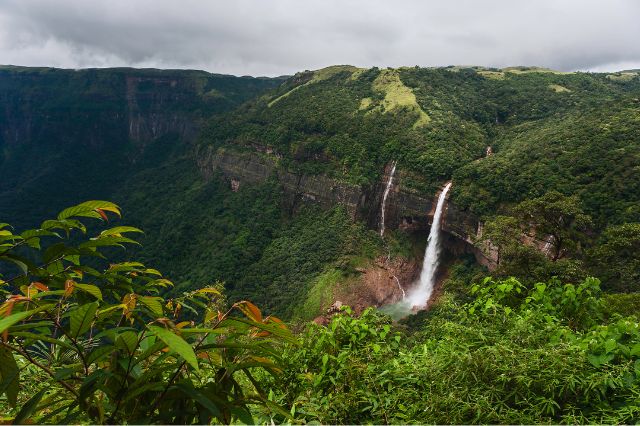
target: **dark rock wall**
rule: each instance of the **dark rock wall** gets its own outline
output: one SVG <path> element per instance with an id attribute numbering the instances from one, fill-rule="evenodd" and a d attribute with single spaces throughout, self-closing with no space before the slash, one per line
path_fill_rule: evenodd
<path id="1" fill-rule="evenodd" d="M 221 174 L 235 190 L 245 184 L 262 182 L 272 177 L 278 180 L 285 191 L 288 207 L 292 213 L 302 203 L 314 202 L 328 208 L 338 203 L 344 205 L 354 218 L 364 220 L 370 228 L 378 229 L 380 224 L 380 211 L 384 189 L 389 177 L 390 167 L 387 167 L 380 181 L 372 187 L 361 187 L 338 181 L 322 175 L 306 175 L 293 173 L 279 166 L 277 156 L 262 153 L 240 152 L 221 149 L 217 150 L 208 147 L 200 150 L 197 156 L 198 166 L 205 178 L 210 179 L 217 173 Z M 398 170 L 388 196 L 385 225 L 387 229 L 403 229 L 416 232 L 428 232 L 433 218 L 438 193 L 432 195 L 419 193 L 408 188 L 402 183 L 403 177 L 402 171 Z M 491 268 L 495 266 L 494 254 L 484 245 L 477 243 L 477 238 L 481 235 L 482 225 L 478 218 L 448 202 L 443 215 L 442 229 L 450 236 L 445 239 L 445 244 L 450 245 L 451 250 L 458 253 L 465 252 L 474 254 L 479 262 Z"/>

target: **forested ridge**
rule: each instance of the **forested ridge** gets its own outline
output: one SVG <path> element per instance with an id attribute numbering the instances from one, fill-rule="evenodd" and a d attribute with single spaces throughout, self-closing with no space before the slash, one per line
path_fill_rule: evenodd
<path id="1" fill-rule="evenodd" d="M 562 73 L 531 67 L 500 69 L 473 67 L 371 69 L 337 66 L 275 79 L 238 78 L 198 72 L 124 69 L 80 71 L 7 67 L 0 69 L 0 223 L 0 323 L 0 420 L 45 423 L 443 423 L 629 423 L 639 421 L 640 357 L 639 302 L 640 264 L 640 75 L 634 71 L 615 73 Z M 406 188 L 429 199 L 448 181 L 454 182 L 449 202 L 482 223 L 482 231 L 464 243 L 493 255 L 490 270 L 453 246 L 445 246 L 438 290 L 428 309 L 396 321 L 374 307 L 329 307 L 339 294 L 363 292 L 368 273 L 422 262 L 426 231 L 397 227 L 380 236 L 372 224 L 339 202 L 329 208 L 286 189 L 276 173 L 260 182 L 202 171 L 203 156 L 222 152 L 261 158 L 296 176 L 323 176 L 373 194 L 394 161 Z"/>

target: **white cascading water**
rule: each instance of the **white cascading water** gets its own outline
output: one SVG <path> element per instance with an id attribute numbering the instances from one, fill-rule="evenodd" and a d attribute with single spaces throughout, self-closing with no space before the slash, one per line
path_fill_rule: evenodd
<path id="1" fill-rule="evenodd" d="M 394 160 L 392 167 L 391 172 L 388 179 L 385 190 L 383 194 L 383 198 L 381 206 L 381 213 L 380 232 L 380 236 L 384 236 L 385 226 L 385 219 L 386 201 L 392 185 L 395 172 L 396 168 L 396 163 Z"/>
<path id="2" fill-rule="evenodd" d="M 432 223 L 430 229 L 427 246 L 423 263 L 423 266 L 418 284 L 409 294 L 406 301 L 410 308 L 416 308 L 421 309 L 426 307 L 432 293 L 435 282 L 435 276 L 439 261 L 439 256 L 440 248 L 439 243 L 441 231 L 441 218 L 447 193 L 452 185 L 450 181 L 443 189 L 438 199 Z"/>
<path id="3" fill-rule="evenodd" d="M 401 285 L 399 280 L 394 274 L 393 278 L 394 278 L 396 282 L 398 287 L 402 294 L 402 300 L 405 300 L 406 296 L 406 295 L 405 291 Z"/>

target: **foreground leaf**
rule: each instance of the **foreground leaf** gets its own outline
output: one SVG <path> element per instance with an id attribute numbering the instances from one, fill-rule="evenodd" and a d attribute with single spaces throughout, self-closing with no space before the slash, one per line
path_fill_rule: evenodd
<path id="1" fill-rule="evenodd" d="M 77 309 L 71 314 L 71 326 L 70 328 L 71 336 L 75 338 L 87 332 L 90 328 L 93 321 L 95 317 L 96 312 L 98 308 L 98 302 L 90 303 L 81 306 Z"/>
<path id="2" fill-rule="evenodd" d="M 174 333 L 164 328 L 156 326 L 148 326 L 148 328 L 151 332 L 153 334 L 163 341 L 170 349 L 178 354 L 193 368 L 197 371 L 199 370 L 197 359 L 192 347 L 182 338 Z"/>

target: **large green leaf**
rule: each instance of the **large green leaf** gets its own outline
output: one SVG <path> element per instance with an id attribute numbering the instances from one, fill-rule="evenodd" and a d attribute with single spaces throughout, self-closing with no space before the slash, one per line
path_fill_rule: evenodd
<path id="1" fill-rule="evenodd" d="M 126 331 L 120 334 L 119 334 L 115 341 L 116 347 L 121 348 L 126 350 L 128 354 L 133 354 L 136 349 L 138 345 L 138 334 L 133 331 Z"/>
<path id="2" fill-rule="evenodd" d="M 151 332 L 153 334 L 163 341 L 169 348 L 169 349 L 178 354 L 197 371 L 199 370 L 197 359 L 192 347 L 182 338 L 173 332 L 164 328 L 156 326 L 148 326 L 148 328 Z"/>
<path id="3" fill-rule="evenodd" d="M 11 315 L 0 320 L 0 334 L 6 330 L 13 325 L 29 317 L 34 314 L 39 312 L 50 308 L 51 306 L 49 303 L 48 305 L 44 305 L 32 310 L 21 312 L 15 313 Z"/>
<path id="4" fill-rule="evenodd" d="M 4 253 L 0 259 L 6 261 L 11 262 L 18 266 L 22 272 L 25 276 L 30 270 L 36 269 L 36 265 L 27 259 L 23 257 L 8 253 Z"/>
<path id="5" fill-rule="evenodd" d="M 41 390 L 32 397 L 24 404 L 19 412 L 14 419 L 13 424 L 22 424 L 29 418 L 36 408 L 38 403 L 39 403 L 47 388 Z"/>
<path id="6" fill-rule="evenodd" d="M 160 297 L 150 296 L 141 296 L 138 300 L 151 311 L 154 315 L 159 316 L 163 316 L 163 306 L 162 301 L 164 300 Z"/>
<path id="7" fill-rule="evenodd" d="M 34 340 L 35 341 L 39 341 L 46 342 L 63 347 L 67 349 L 75 350 L 74 346 L 62 340 L 51 337 L 48 335 L 39 334 L 26 331 L 12 331 L 11 335 L 21 337 Z"/>
<path id="8" fill-rule="evenodd" d="M 92 302 L 78 307 L 71 315 L 70 324 L 71 322 L 70 331 L 71 336 L 75 338 L 87 332 L 90 328 L 95 316 L 98 306 L 98 302 Z"/>
<path id="9" fill-rule="evenodd" d="M 64 210 L 58 215 L 58 220 L 64 220 L 73 217 L 81 217 L 100 218 L 104 217 L 98 211 L 110 211 L 120 216 L 120 209 L 116 204 L 105 201 L 88 201 Z"/>
<path id="10" fill-rule="evenodd" d="M 77 249 L 67 246 L 64 242 L 54 244 L 50 245 L 44 252 L 43 257 L 44 262 L 48 263 L 55 259 L 60 259 L 67 255 L 78 255 L 79 251 Z"/>
<path id="11" fill-rule="evenodd" d="M 81 249 L 112 246 L 115 247 L 124 247 L 121 243 L 135 244 L 139 245 L 140 244 L 136 241 L 126 237 L 118 236 L 107 235 L 107 236 L 100 237 L 87 241 L 77 246 Z"/>
<path id="12" fill-rule="evenodd" d="M 95 285 L 76 283 L 75 286 L 78 289 L 90 294 L 95 297 L 99 300 L 103 299 L 101 290 L 96 286 Z"/>
<path id="13" fill-rule="evenodd" d="M 127 226 L 118 226 L 105 230 L 100 233 L 101 236 L 115 235 L 120 234 L 131 232 L 141 233 L 145 233 L 143 231 L 135 227 Z"/>
<path id="14" fill-rule="evenodd" d="M 7 399 L 12 406 L 15 406 L 17 402 L 17 397 L 19 389 L 19 370 L 12 353 L 8 348 L 0 347 L 0 395 L 6 392 Z"/>
<path id="15" fill-rule="evenodd" d="M 105 358 L 109 355 L 114 351 L 114 346 L 109 344 L 105 344 L 100 346 L 99 346 L 91 352 L 89 354 L 86 358 L 86 362 L 89 364 L 100 361 Z"/>

